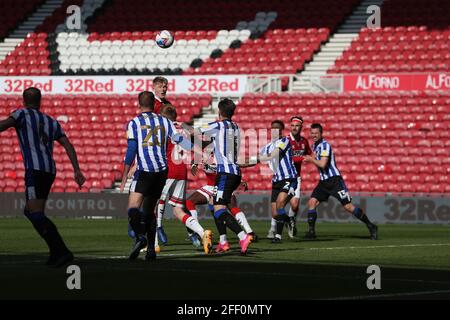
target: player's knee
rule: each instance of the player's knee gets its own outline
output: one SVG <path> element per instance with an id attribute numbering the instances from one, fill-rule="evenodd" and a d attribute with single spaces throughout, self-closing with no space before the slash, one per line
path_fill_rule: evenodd
<path id="1" fill-rule="evenodd" d="M 297 212 L 299 210 L 299 206 L 298 202 L 296 203 L 291 203 L 291 209 L 293 212 Z"/>
<path id="2" fill-rule="evenodd" d="M 309 198 L 308 205 L 309 209 L 315 209 L 317 206 L 319 202 L 316 200 L 318 199 L 312 198 L 310 200 Z"/>

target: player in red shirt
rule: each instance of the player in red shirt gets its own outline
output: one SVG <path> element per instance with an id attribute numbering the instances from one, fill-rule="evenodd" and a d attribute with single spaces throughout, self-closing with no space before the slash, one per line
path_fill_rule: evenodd
<path id="1" fill-rule="evenodd" d="M 155 113 L 160 114 L 160 111 L 162 106 L 170 103 L 166 98 L 166 96 L 168 88 L 168 82 L 167 78 L 159 76 L 153 79 L 153 89 L 155 97 L 155 101 L 154 110 Z"/>
<path id="2" fill-rule="evenodd" d="M 290 203 L 288 233 L 289 237 L 292 238 L 296 235 L 297 231 L 296 226 L 296 217 L 298 213 L 301 193 L 301 168 L 304 156 L 312 154 L 312 151 L 309 145 L 308 140 L 301 135 L 303 120 L 302 116 L 294 116 L 290 119 L 291 131 L 289 137 L 292 146 L 293 154 L 293 161 L 298 174 L 298 181 L 297 188 L 295 192 L 295 196 L 291 198 Z M 267 238 L 272 239 L 274 238 L 276 230 L 276 220 L 272 218 L 271 226 Z"/>
<path id="3" fill-rule="evenodd" d="M 185 209 L 187 174 L 187 166 L 183 160 L 183 151 L 176 146 L 170 141 L 168 141 L 167 155 L 168 159 L 168 177 L 160 198 L 157 210 L 157 237 L 163 244 L 167 243 L 167 237 L 162 226 L 162 217 L 164 213 L 165 204 L 167 199 L 169 204 L 172 205 L 174 215 L 189 229 L 199 236 L 203 241 L 205 253 L 210 253 L 212 246 L 212 232 L 209 230 L 204 230 L 196 218 L 186 213 Z M 175 122 L 177 115 L 175 108 L 173 106 L 165 104 L 161 111 L 161 115 Z M 155 244 L 155 252 L 159 249 L 157 244 Z M 180 125 L 175 123 L 176 127 Z"/>

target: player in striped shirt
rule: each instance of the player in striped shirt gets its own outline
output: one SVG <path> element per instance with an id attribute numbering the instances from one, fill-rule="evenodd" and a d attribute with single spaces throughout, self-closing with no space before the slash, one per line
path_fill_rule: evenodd
<path id="1" fill-rule="evenodd" d="M 76 182 L 81 187 L 85 181 L 85 178 L 80 170 L 75 149 L 68 139 L 58 121 L 40 111 L 41 93 L 37 88 L 29 87 L 23 93 L 24 109 L 19 109 L 13 112 L 10 117 L 0 122 L 0 132 L 12 127 L 15 128 L 19 141 L 25 168 L 26 205 L 23 213 L 30 221 L 38 233 L 45 241 L 49 248 L 50 254 L 46 264 L 51 266 L 60 267 L 73 260 L 73 254 L 66 246 L 55 225 L 45 214 L 45 204 L 56 176 L 56 166 L 53 157 L 54 140 L 58 142 L 64 147 L 74 169 Z"/>
<path id="2" fill-rule="evenodd" d="M 342 204 L 346 211 L 353 215 L 358 219 L 365 223 L 369 230 L 371 239 L 377 240 L 377 226 L 370 222 L 367 216 L 362 209 L 353 205 L 351 197 L 339 170 L 337 167 L 334 154 L 330 144 L 323 138 L 323 127 L 318 123 L 311 124 L 311 136 L 314 142 L 313 148 L 314 154 L 305 156 L 304 161 L 312 163 L 318 167 L 320 176 L 320 181 L 312 193 L 308 205 L 308 218 L 309 230 L 305 237 L 309 239 L 316 239 L 315 228 L 315 223 L 317 219 L 317 213 L 316 209 L 321 202 L 327 201 L 330 196 L 334 197 Z"/>
<path id="3" fill-rule="evenodd" d="M 238 223 L 229 210 L 228 205 L 230 204 L 233 192 L 238 188 L 241 182 L 241 172 L 238 163 L 238 157 L 240 145 L 240 130 L 238 125 L 232 119 L 236 106 L 231 99 L 223 99 L 218 103 L 219 113 L 219 120 L 208 124 L 198 129 L 200 134 L 204 134 L 213 139 L 213 150 L 217 166 L 217 174 L 213 193 L 214 215 L 216 219 L 216 225 L 221 236 L 226 235 L 226 227 L 230 228 L 239 237 L 241 249 L 241 254 L 246 254 L 248 247 L 252 240 L 252 237 L 242 230 Z"/>
<path id="4" fill-rule="evenodd" d="M 180 146 L 169 140 L 167 149 L 168 171 L 168 177 L 158 204 L 157 211 L 157 224 L 158 236 L 154 241 L 162 240 L 162 242 L 167 243 L 167 239 L 162 227 L 162 221 L 166 200 L 173 208 L 173 212 L 176 218 L 180 220 L 192 233 L 191 238 L 195 244 L 194 234 L 199 236 L 203 241 L 205 254 L 209 254 L 212 236 L 211 230 L 204 230 L 198 221 L 196 217 L 186 213 L 185 208 L 186 200 L 187 168 L 184 153 Z M 161 115 L 174 122 L 176 127 L 180 125 L 175 122 L 177 117 L 176 109 L 172 105 L 166 104 L 161 109 Z M 158 248 L 157 244 L 155 247 Z"/>
<path id="5" fill-rule="evenodd" d="M 272 215 L 276 222 L 276 236 L 272 239 L 272 243 L 280 243 L 282 238 L 282 232 L 285 223 L 289 223 L 289 218 L 285 211 L 285 207 L 292 197 L 295 196 L 295 191 L 297 188 L 297 171 L 293 162 L 293 155 L 291 143 L 289 137 L 281 137 L 284 129 L 284 123 L 279 120 L 275 120 L 271 123 L 272 137 L 272 141 L 262 148 L 258 160 L 264 162 L 268 162 L 270 168 L 273 172 L 271 201 L 272 207 Z"/>
<path id="6" fill-rule="evenodd" d="M 297 234 L 296 223 L 296 219 L 299 208 L 301 189 L 301 168 L 304 156 L 312 153 L 308 140 L 301 135 L 303 123 L 303 118 L 300 116 L 293 116 L 290 120 L 291 131 L 288 137 L 292 146 L 293 156 L 293 162 L 296 168 L 298 176 L 297 177 L 297 187 L 295 191 L 295 195 L 290 199 L 290 207 L 288 215 L 289 217 L 288 230 L 288 234 L 291 239 Z M 272 239 L 275 237 L 276 229 L 276 220 L 272 218 L 271 226 L 267 238 Z"/>
<path id="7" fill-rule="evenodd" d="M 129 222 L 136 237 L 136 242 L 129 257 L 132 261 L 138 257 L 140 250 L 148 246 L 146 260 L 154 260 L 156 256 L 154 246 L 156 231 L 156 218 L 154 214 L 154 210 L 157 202 L 160 197 L 167 178 L 167 147 L 168 139 L 188 149 L 193 145 L 177 132 L 171 121 L 154 113 L 155 96 L 150 92 L 141 92 L 139 96 L 139 106 L 141 113 L 129 122 L 127 128 L 128 146 L 125 158 L 125 164 L 120 191 L 123 192 L 130 168 L 137 155 L 137 168 L 130 189 L 128 208 Z M 143 212 L 139 210 L 144 201 Z"/>

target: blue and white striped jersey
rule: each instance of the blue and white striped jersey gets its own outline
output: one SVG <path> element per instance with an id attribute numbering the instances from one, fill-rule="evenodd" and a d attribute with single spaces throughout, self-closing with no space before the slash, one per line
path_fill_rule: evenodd
<path id="1" fill-rule="evenodd" d="M 334 176 L 339 176 L 341 175 L 336 165 L 334 154 L 332 150 L 331 145 L 325 140 L 323 139 L 314 144 L 314 151 L 316 154 L 316 160 L 319 160 L 323 157 L 328 157 L 329 159 L 327 165 L 324 169 L 319 168 L 320 178 L 321 180 L 325 180 L 330 178 Z"/>
<path id="2" fill-rule="evenodd" d="M 190 143 L 182 135 L 178 133 L 172 121 L 166 118 L 151 112 L 144 112 L 137 116 L 128 123 L 127 130 L 127 139 L 136 141 L 138 145 L 137 156 L 137 160 L 138 166 L 136 170 L 150 172 L 160 172 L 168 169 L 167 152 L 167 143 L 169 137 L 175 143 L 180 144 L 186 149 L 190 149 Z"/>
<path id="3" fill-rule="evenodd" d="M 223 120 L 210 123 L 198 129 L 201 133 L 213 138 L 214 155 L 216 160 L 217 168 L 217 173 L 227 173 L 237 175 L 241 175 L 240 169 L 237 163 L 240 147 L 240 130 L 238 125 L 234 122 L 230 120 Z"/>
<path id="4" fill-rule="evenodd" d="M 270 154 L 278 148 L 280 151 L 279 157 L 272 158 L 269 162 L 269 166 L 274 174 L 272 180 L 274 182 L 276 182 L 288 179 L 297 179 L 297 171 L 294 164 L 293 159 L 293 155 L 292 146 L 288 137 L 283 137 L 277 140 L 272 141 L 262 148 L 260 153 L 266 156 Z"/>
<path id="5" fill-rule="evenodd" d="M 53 157 L 53 151 L 54 141 L 66 135 L 63 130 L 58 121 L 47 115 L 35 109 L 29 108 L 15 110 L 10 116 L 16 121 L 15 129 L 17 133 L 26 170 L 36 170 L 56 174 L 56 166 Z"/>

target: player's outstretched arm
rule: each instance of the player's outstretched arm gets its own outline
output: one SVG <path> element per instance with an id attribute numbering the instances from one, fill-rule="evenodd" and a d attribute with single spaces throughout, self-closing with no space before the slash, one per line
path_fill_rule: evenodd
<path id="1" fill-rule="evenodd" d="M 74 178 L 80 188 L 84 183 L 86 180 L 80 169 L 75 149 L 72 144 L 67 137 L 68 136 L 63 136 L 57 140 L 64 148 L 72 164 L 74 171 Z"/>
<path id="2" fill-rule="evenodd" d="M 15 120 L 12 118 L 10 117 L 1 121 L 0 122 L 0 132 L 2 132 L 10 128 L 15 126 Z"/>

